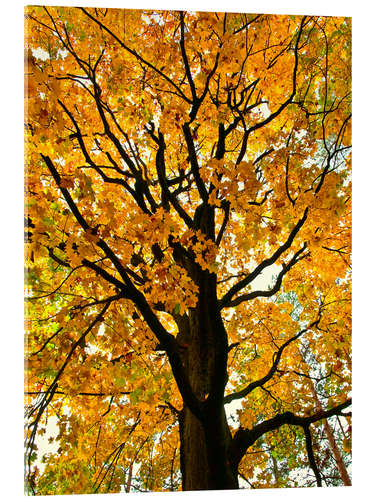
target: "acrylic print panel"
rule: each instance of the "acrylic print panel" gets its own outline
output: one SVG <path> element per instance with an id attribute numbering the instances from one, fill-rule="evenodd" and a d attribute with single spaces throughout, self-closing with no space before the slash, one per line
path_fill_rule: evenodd
<path id="1" fill-rule="evenodd" d="M 351 234 L 351 19 L 343 17 L 100 8 L 31 6 L 26 8 L 26 215 L 26 415 L 25 492 L 39 495 L 124 492 L 280 488 L 351 485 L 351 265 L 350 256 Z"/>

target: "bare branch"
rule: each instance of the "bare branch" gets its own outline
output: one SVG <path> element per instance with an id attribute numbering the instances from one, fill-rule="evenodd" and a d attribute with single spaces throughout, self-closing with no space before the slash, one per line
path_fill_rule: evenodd
<path id="1" fill-rule="evenodd" d="M 295 335 L 282 344 L 282 345 L 274 355 L 274 360 L 272 365 L 267 374 L 263 377 L 249 384 L 243 389 L 241 390 L 226 396 L 224 399 L 224 404 L 227 404 L 237 399 L 241 399 L 251 393 L 255 388 L 261 387 L 271 379 L 276 372 L 279 363 L 282 355 L 285 349 L 293 342 L 299 338 L 305 333 L 309 330 L 318 325 L 320 319 L 320 315 L 317 320 L 312 323 L 307 327 L 301 330 Z"/>
<path id="2" fill-rule="evenodd" d="M 305 249 L 306 249 L 306 242 L 296 253 L 293 257 L 288 264 L 283 264 L 283 269 L 279 274 L 273 287 L 268 290 L 261 290 L 253 291 L 249 293 L 238 296 L 234 299 L 225 305 L 224 307 L 234 307 L 245 301 L 248 301 L 260 297 L 271 297 L 280 290 L 282 283 L 283 278 L 292 267 L 297 263 L 308 256 L 309 252 L 301 256 L 300 256 Z"/>
<path id="3" fill-rule="evenodd" d="M 234 285 L 232 287 L 221 299 L 219 303 L 220 308 L 227 307 L 235 295 L 241 290 L 249 284 L 267 267 L 275 263 L 278 258 L 291 246 L 295 237 L 305 222 L 307 218 L 308 212 L 308 208 L 306 208 L 302 217 L 297 223 L 289 235 L 289 236 L 285 243 L 278 248 L 270 258 L 264 260 L 249 275 Z"/>

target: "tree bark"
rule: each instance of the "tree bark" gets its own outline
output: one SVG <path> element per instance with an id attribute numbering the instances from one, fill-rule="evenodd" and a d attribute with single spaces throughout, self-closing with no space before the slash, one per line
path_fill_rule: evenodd
<path id="1" fill-rule="evenodd" d="M 342 481 L 345 486 L 351 486 L 351 481 L 344 462 L 342 456 L 338 447 L 335 439 L 330 425 L 327 419 L 324 419 L 323 424 L 324 428 L 328 441 L 331 450 L 336 463 Z M 311 379 L 308 379 L 308 382 L 313 395 L 314 400 L 318 411 L 323 411 L 323 409 L 315 389 L 314 384 Z"/>
<path id="2" fill-rule="evenodd" d="M 218 382 L 215 375 L 218 346 L 217 322 L 220 315 L 216 297 L 216 284 L 212 275 L 206 271 L 200 271 L 194 277 L 199 287 L 199 293 L 197 306 L 182 317 L 175 317 L 179 330 L 177 338 L 181 348 L 184 367 L 187 373 L 193 391 L 199 400 L 207 402 L 206 409 L 201 419 L 197 419 L 185 404 L 179 418 L 181 447 L 180 446 L 180 458 L 183 490 L 237 489 L 238 485 L 237 473 L 231 469 L 228 457 L 228 453 L 231 437 L 224 409 L 223 401 L 214 401 L 210 405 L 206 398 L 215 391 L 215 386 Z"/>
<path id="3" fill-rule="evenodd" d="M 203 404 L 203 410 L 200 416 L 192 414 L 186 403 L 179 417 L 181 443 L 180 456 L 183 490 L 238 489 L 237 471 L 232 470 L 229 458 L 229 450 L 231 437 L 224 409 L 224 392 L 227 379 L 227 364 L 228 344 L 227 335 L 222 320 L 217 297 L 216 275 L 199 267 L 191 256 L 175 244 L 174 251 L 174 258 L 179 265 L 183 266 L 198 287 L 198 298 L 196 307 L 183 316 L 174 315 L 179 331 L 176 339 L 180 347 L 183 366 L 194 394 Z M 214 241 L 215 237 L 214 208 L 203 203 L 197 208 L 194 218 L 194 225 L 204 233 L 206 237 Z"/>
<path id="4" fill-rule="evenodd" d="M 229 448 L 231 437 L 225 414 L 224 407 L 207 414 L 203 422 L 197 419 L 185 405 L 179 419 L 180 429 L 180 458 L 182 478 L 182 489 L 186 491 L 200 490 L 231 489 L 238 489 L 237 471 L 231 469 L 229 459 Z"/>
<path id="5" fill-rule="evenodd" d="M 132 476 L 133 468 L 133 463 L 131 463 L 129 467 L 128 476 L 126 484 L 126 493 L 130 493 L 131 489 Z"/>
<path id="6" fill-rule="evenodd" d="M 279 480 L 281 476 L 278 467 L 277 461 L 271 452 L 272 467 L 274 475 L 274 484 L 276 488 L 277 488 L 279 484 Z"/>
<path id="7" fill-rule="evenodd" d="M 185 404 L 180 420 L 180 430 L 181 442 L 180 455 L 182 478 L 182 488 L 186 491 L 209 489 L 209 469 L 203 424 L 193 414 Z M 179 329 L 178 340 L 182 347 L 183 351 L 184 366 L 194 393 L 200 400 L 204 400 L 205 395 L 209 389 L 208 374 L 209 363 L 208 358 L 208 349 L 200 335 L 199 312 L 200 307 L 198 305 L 197 309 L 189 311 L 189 315 L 179 322 Z"/>

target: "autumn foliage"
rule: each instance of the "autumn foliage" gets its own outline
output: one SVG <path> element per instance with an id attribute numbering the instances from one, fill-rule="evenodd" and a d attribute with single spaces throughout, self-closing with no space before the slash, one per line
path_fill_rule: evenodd
<path id="1" fill-rule="evenodd" d="M 25 94 L 26 178 L 26 401 L 25 468 L 27 492 L 38 494 L 280 487 L 349 484 L 350 459 L 351 213 L 351 24 L 348 18 L 54 7 L 27 7 L 26 12 Z"/>

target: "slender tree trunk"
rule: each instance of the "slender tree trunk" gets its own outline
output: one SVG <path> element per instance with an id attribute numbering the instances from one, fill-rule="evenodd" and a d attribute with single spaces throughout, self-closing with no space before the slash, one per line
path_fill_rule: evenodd
<path id="1" fill-rule="evenodd" d="M 128 476 L 126 486 L 126 493 L 130 493 L 131 489 L 132 476 L 133 468 L 133 463 L 131 463 L 129 467 Z"/>
<path id="2" fill-rule="evenodd" d="M 279 472 L 277 461 L 273 455 L 271 454 L 272 465 L 274 476 L 274 483 L 276 488 L 278 487 L 280 476 L 280 470 Z"/>
<path id="3" fill-rule="evenodd" d="M 326 418 L 323 422 L 325 432 L 328 440 L 329 444 L 331 450 L 337 465 L 338 470 L 342 481 L 345 486 L 351 486 L 351 481 L 339 449 L 337 445 L 330 425 Z M 310 387 L 312 391 L 317 410 L 319 411 L 323 411 L 321 404 L 315 389 L 314 383 L 308 378 Z"/>

